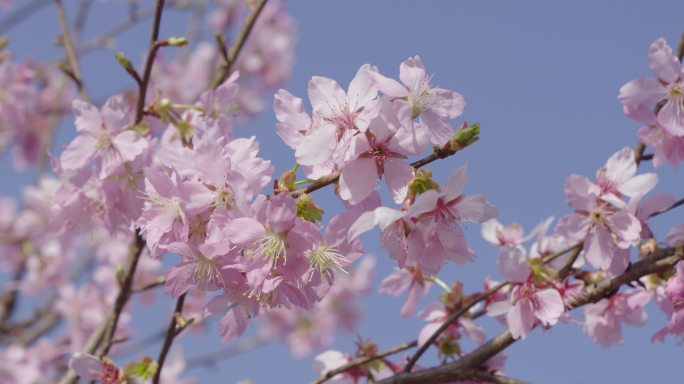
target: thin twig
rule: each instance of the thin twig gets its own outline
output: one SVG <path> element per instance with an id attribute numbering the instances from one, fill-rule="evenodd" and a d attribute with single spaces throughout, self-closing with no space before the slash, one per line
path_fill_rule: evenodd
<path id="1" fill-rule="evenodd" d="M 406 350 L 417 346 L 417 339 L 408 343 L 402 344 L 370 356 L 365 356 L 356 358 L 337 368 L 326 372 L 312 384 L 321 384 L 337 375 L 346 371 L 363 365 L 368 363 Z"/>
<path id="2" fill-rule="evenodd" d="M 516 341 L 508 330 L 504 332 L 486 342 L 456 362 L 415 372 L 399 374 L 378 382 L 378 384 L 430 384 L 456 380 L 463 377 L 463 373 L 481 366 L 494 356 L 512 344 Z M 625 272 L 586 291 L 568 302 L 566 306 L 568 311 L 590 303 L 594 303 L 614 295 L 621 286 L 628 284 L 652 273 L 658 273 L 671 268 L 677 263 L 684 259 L 684 254 L 677 252 L 676 248 L 667 248 L 654 253 L 635 263 Z"/>
<path id="3" fill-rule="evenodd" d="M 654 213 L 649 216 L 649 218 L 651 218 L 667 212 L 684 204 L 684 198 L 683 198 L 679 200 L 678 200 L 669 207 L 662 210 Z"/>
<path id="4" fill-rule="evenodd" d="M 267 0 L 258 0 L 249 14 L 243 26 L 235 40 L 231 45 L 226 62 L 221 66 L 219 75 L 213 83 L 212 88 L 216 88 L 222 84 L 229 76 L 232 68 L 251 31 L 258 17 L 265 5 Z"/>
<path id="5" fill-rule="evenodd" d="M 422 344 L 413 356 L 409 360 L 404 368 L 404 372 L 410 372 L 413 367 L 419 359 L 444 331 L 448 328 L 459 318 L 469 311 L 474 306 L 480 302 L 488 298 L 509 284 L 508 282 L 502 282 L 475 297 L 469 303 L 458 310 L 451 313 L 450 315 L 430 337 L 426 342 Z"/>
<path id="6" fill-rule="evenodd" d="M 184 292 L 178 298 L 168 327 L 165 336 L 163 345 L 160 351 L 159 359 L 157 360 L 158 364 L 153 380 L 153 384 L 158 384 L 161 377 L 161 373 L 167 355 L 170 349 L 174 339 L 177 335 L 177 331 L 181 330 L 185 327 L 178 324 L 178 316 L 182 316 L 182 312 L 186 295 Z"/>
<path id="7" fill-rule="evenodd" d="M 69 27 L 61 0 L 54 0 L 56 10 L 62 34 L 62 42 L 65 48 L 70 69 L 70 73 L 75 81 L 83 100 L 85 101 L 89 101 L 89 97 L 86 89 L 84 85 L 82 74 L 78 62 L 78 57 L 75 50 L 73 40 L 70 32 Z"/>
<path id="8" fill-rule="evenodd" d="M 149 49 L 142 77 L 142 83 L 139 88 L 139 94 L 136 109 L 135 121 L 136 125 L 142 121 L 145 103 L 146 94 L 151 75 L 152 69 L 155 59 L 156 53 L 159 48 L 158 42 L 162 11 L 164 6 L 164 0 L 157 0 L 153 28 L 149 44 Z"/>
<path id="9" fill-rule="evenodd" d="M 434 152 L 427 156 L 410 164 L 414 169 L 418 169 L 435 161 L 449 157 L 464 149 L 475 142 L 475 139 L 472 142 L 459 146 L 455 149 L 449 148 L 451 142 L 449 142 L 442 148 L 437 148 Z M 291 195 L 295 198 L 303 194 L 307 194 L 323 188 L 338 181 L 340 177 L 340 172 L 336 171 L 326 176 L 320 178 L 306 187 L 292 192 Z"/>

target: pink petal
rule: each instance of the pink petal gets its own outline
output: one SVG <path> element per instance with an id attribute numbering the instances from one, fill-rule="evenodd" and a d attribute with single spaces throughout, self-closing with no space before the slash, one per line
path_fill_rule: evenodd
<path id="1" fill-rule="evenodd" d="M 300 142 L 296 150 L 295 155 L 298 163 L 302 165 L 316 165 L 324 162 L 331 157 L 337 145 L 336 130 L 333 125 L 324 124 L 311 134 L 303 138 Z"/>
<path id="2" fill-rule="evenodd" d="M 530 274 L 531 273 L 524 250 L 517 246 L 509 245 L 501 247 L 497 255 L 497 266 L 503 277 L 510 281 L 517 282 L 525 282 Z"/>
<path id="3" fill-rule="evenodd" d="M 649 173 L 645 174 L 638 175 L 623 183 L 617 189 L 623 194 L 627 196 L 632 197 L 639 195 L 643 195 L 647 193 L 653 189 L 658 182 L 658 176 L 654 173 Z"/>
<path id="4" fill-rule="evenodd" d="M 464 196 L 454 207 L 457 211 L 462 221 L 463 220 L 482 223 L 498 216 L 498 210 L 490 204 L 484 196 L 480 195 L 472 195 L 468 196 Z"/>
<path id="5" fill-rule="evenodd" d="M 370 195 L 375 188 L 379 177 L 374 159 L 368 158 L 357 158 L 348 163 L 342 168 L 339 180 L 339 189 L 340 197 L 352 204 L 356 204 L 360 202 Z"/>
<path id="6" fill-rule="evenodd" d="M 681 97 L 676 97 L 668 100 L 658 113 L 657 118 L 659 123 L 670 133 L 675 136 L 684 136 L 684 106 L 682 105 L 683 101 Z"/>
<path id="7" fill-rule="evenodd" d="M 102 126 L 103 124 L 100 112 L 96 107 L 86 102 L 77 99 L 72 101 L 72 107 L 75 117 L 75 124 L 76 128 L 79 133 L 88 134 L 92 136 L 97 136 L 102 130 Z"/>
<path id="8" fill-rule="evenodd" d="M 439 99 L 440 102 L 430 108 L 438 114 L 438 115 L 443 116 L 449 119 L 455 119 L 463 113 L 466 104 L 463 96 L 456 92 L 438 88 L 437 88 L 432 91 L 434 93 L 433 97 Z"/>
<path id="9" fill-rule="evenodd" d="M 554 325 L 565 310 L 562 298 L 559 292 L 556 289 L 550 288 L 539 291 L 534 294 L 538 306 L 534 310 L 535 316 L 545 325 Z"/>
<path id="10" fill-rule="evenodd" d="M 427 76 L 424 66 L 419 56 L 414 56 L 413 58 L 409 58 L 400 64 L 400 79 L 408 88 L 413 89 L 417 87 Z"/>
<path id="11" fill-rule="evenodd" d="M 462 195 L 467 179 L 467 165 L 463 165 L 456 170 L 450 177 L 443 187 L 442 196 L 445 201 L 451 201 L 457 198 Z"/>
<path id="12" fill-rule="evenodd" d="M 637 106 L 641 105 L 650 106 L 660 101 L 666 94 L 666 89 L 658 80 L 651 78 L 639 78 L 631 81 L 621 87 L 619 94 L 619 99 L 624 105 L 631 106 Z"/>
<path id="13" fill-rule="evenodd" d="M 266 232 L 262 224 L 255 220 L 250 218 L 237 218 L 227 224 L 224 230 L 226 237 L 230 242 L 240 246 L 250 246 L 255 241 L 265 236 Z"/>
<path id="14" fill-rule="evenodd" d="M 454 128 L 444 120 L 445 119 L 436 113 L 430 110 L 426 110 L 420 114 L 420 122 L 422 127 L 430 132 L 430 138 L 432 143 L 436 145 L 443 145 L 451 139 L 454 133 Z"/>
<path id="15" fill-rule="evenodd" d="M 233 307 L 224 315 L 219 324 L 219 333 L 223 342 L 230 343 L 244 333 L 247 327 L 248 319 L 246 313 L 238 307 Z"/>
<path id="16" fill-rule="evenodd" d="M 347 96 L 336 81 L 332 79 L 324 77 L 315 76 L 308 82 L 308 95 L 313 108 L 314 113 L 325 116 L 329 115 L 341 106 L 346 105 L 347 101 Z"/>
<path id="17" fill-rule="evenodd" d="M 400 204 L 403 202 L 406 197 L 408 190 L 408 185 L 414 177 L 414 167 L 399 159 L 389 158 L 384 162 L 384 175 L 387 185 L 395 203 Z"/>
<path id="18" fill-rule="evenodd" d="M 672 83 L 680 77 L 681 67 L 680 63 L 674 55 L 671 47 L 669 46 L 664 38 L 660 38 L 650 45 L 648 56 L 648 62 L 650 68 L 659 79 L 667 83 Z"/>
<path id="19" fill-rule="evenodd" d="M 533 312 L 532 303 L 527 299 L 521 299 L 515 304 L 511 308 L 506 317 L 509 329 L 514 339 L 525 338 L 533 328 L 535 321 L 535 317 Z"/>
<path id="20" fill-rule="evenodd" d="M 91 160 L 96 151 L 97 140 L 90 136 L 79 135 L 65 148 L 60 157 L 61 167 L 65 170 L 79 170 L 86 166 Z"/>
<path id="21" fill-rule="evenodd" d="M 148 145 L 148 141 L 135 132 L 130 130 L 127 130 L 120 133 L 114 138 L 112 143 L 124 161 L 132 161 L 144 152 Z"/>
<path id="22" fill-rule="evenodd" d="M 602 225 L 596 225 L 588 234 L 584 241 L 585 259 L 595 268 L 603 270 L 607 270 L 610 266 L 613 251 L 613 241 L 610 232 Z"/>
<path id="23" fill-rule="evenodd" d="M 377 97 L 378 89 L 371 73 L 377 73 L 377 69 L 372 68 L 369 64 L 363 64 L 358 70 L 355 76 L 350 82 L 347 94 L 348 104 L 351 110 L 356 110 L 366 105 Z"/>

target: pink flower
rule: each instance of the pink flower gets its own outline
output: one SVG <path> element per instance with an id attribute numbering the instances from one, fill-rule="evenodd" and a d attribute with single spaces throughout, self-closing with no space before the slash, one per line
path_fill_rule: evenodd
<path id="1" fill-rule="evenodd" d="M 396 80 L 391 79 L 377 73 L 372 74 L 378 85 L 379 90 L 391 98 L 400 105 L 398 109 L 407 109 L 411 119 L 419 117 L 421 128 L 427 130 L 430 134 L 430 139 L 433 144 L 444 145 L 453 135 L 454 129 L 447 123 L 446 119 L 454 119 L 462 114 L 465 106 L 464 98 L 460 94 L 430 85 L 431 77 L 427 75 L 423 63 L 418 55 L 401 63 L 399 76 L 403 84 L 399 84 Z"/>
<path id="2" fill-rule="evenodd" d="M 378 113 L 377 88 L 369 73 L 376 70 L 367 64 L 360 67 L 355 77 L 350 83 L 348 93 L 344 92 L 336 81 L 328 78 L 315 76 L 310 80 L 308 88 L 309 98 L 313 108 L 316 129 L 302 139 L 297 147 L 295 155 L 298 162 L 303 165 L 314 165 L 322 163 L 330 159 L 338 147 L 342 154 L 346 153 L 348 143 L 354 134 L 367 131 L 371 121 Z"/>
<path id="3" fill-rule="evenodd" d="M 102 384 L 119 384 L 124 377 L 124 373 L 109 360 L 102 361 L 95 356 L 88 354 L 83 354 L 76 352 L 69 362 L 69 367 L 75 371 L 81 378 L 87 381 L 100 380 Z"/>
<path id="4" fill-rule="evenodd" d="M 684 160 L 684 137 L 675 136 L 661 126 L 658 122 L 655 114 L 651 108 L 641 107 L 636 108 L 624 106 L 625 115 L 645 125 L 637 131 L 637 137 L 653 149 L 653 163 L 656 168 L 660 167 L 667 162 L 674 167 L 678 167 L 679 163 Z"/>
<path id="5" fill-rule="evenodd" d="M 634 150 L 628 147 L 626 147 L 611 156 L 604 167 L 598 170 L 596 176 L 600 190 L 601 199 L 620 207 L 624 206 L 623 195 L 630 197 L 641 196 L 649 192 L 658 183 L 658 176 L 654 173 L 649 173 L 640 175 L 636 175 L 637 167 L 634 156 Z"/>
<path id="6" fill-rule="evenodd" d="M 418 346 L 423 345 L 449 317 L 450 313 L 440 304 L 434 304 L 431 305 L 418 315 L 429 323 L 421 329 L 418 338 Z M 462 316 L 450 325 L 440 337 L 451 337 L 456 339 L 460 339 L 462 334 L 479 344 L 484 343 L 486 336 L 485 331 L 470 318 L 466 316 Z"/>
<path id="7" fill-rule="evenodd" d="M 69 171 L 78 171 L 84 169 L 89 163 L 93 162 L 100 178 L 105 178 L 117 171 L 126 162 L 130 162 L 143 153 L 149 143 L 133 130 L 128 129 L 132 123 L 132 112 L 122 95 L 115 95 L 107 100 L 101 110 L 90 104 L 77 100 L 73 101 L 73 107 L 76 118 L 75 122 L 76 128 L 80 135 L 73 140 L 62 153 L 60 159 L 62 169 Z"/>
<path id="8" fill-rule="evenodd" d="M 612 345 L 622 345 L 622 339 L 621 322 L 634 326 L 642 326 L 647 321 L 647 316 L 644 310 L 645 305 L 650 301 L 651 294 L 647 291 L 640 289 L 633 289 L 626 292 L 620 292 L 608 299 L 604 299 L 594 304 L 586 304 L 584 311 L 586 320 L 583 328 L 589 337 L 606 348 Z"/>
<path id="9" fill-rule="evenodd" d="M 560 293 L 555 288 L 538 288 L 534 283 L 517 284 L 511 289 L 510 302 L 502 301 L 488 305 L 487 314 L 494 317 L 505 314 L 509 329 L 514 338 L 526 338 L 538 319 L 544 326 L 550 326 L 554 325 L 565 311 L 563 300 Z"/>
<path id="10" fill-rule="evenodd" d="M 396 270 L 382 281 L 379 288 L 379 292 L 396 296 L 400 296 L 403 292 L 408 291 L 406 300 L 400 311 L 400 315 L 404 317 L 411 317 L 415 311 L 421 297 L 428 293 L 432 283 L 425 279 L 419 267 L 406 267 L 403 269 Z"/>
<path id="11" fill-rule="evenodd" d="M 616 274 L 622 272 L 627 266 L 629 255 L 628 248 L 636 244 L 640 238 L 641 226 L 639 220 L 625 209 L 619 209 L 600 199 L 601 188 L 583 176 L 571 175 L 566 179 L 565 190 L 570 205 L 576 209 L 575 213 L 565 216 L 559 220 L 556 231 L 572 243 L 580 241 L 584 241 L 585 258 L 593 267 Z"/>
<path id="12" fill-rule="evenodd" d="M 674 227 L 670 231 L 667 236 L 667 242 L 669 246 L 674 247 L 684 247 L 684 224 L 681 224 Z M 684 272 L 680 275 L 684 276 Z"/>
<path id="13" fill-rule="evenodd" d="M 663 38 L 659 38 L 649 47 L 648 58 L 649 66 L 657 78 L 639 78 L 631 81 L 623 86 L 620 90 L 619 100 L 626 106 L 636 108 L 640 106 L 649 107 L 657 103 L 663 103 L 657 115 L 657 120 L 661 126 L 674 136 L 684 136 L 684 84 L 682 80 L 682 67 L 678 58 L 673 55 L 672 49 Z"/>
<path id="14" fill-rule="evenodd" d="M 441 192 L 430 190 L 418 196 L 408 211 L 409 215 L 416 218 L 417 229 L 421 232 L 426 245 L 433 247 L 430 252 L 424 252 L 435 260 L 427 261 L 425 256 L 416 261 L 426 273 L 435 274 L 445 259 L 459 263 L 463 263 L 474 258 L 474 253 L 467 245 L 462 231 L 457 222 L 467 221 L 482 223 L 497 216 L 499 212 L 481 195 L 466 196 L 462 194 L 467 177 L 466 166 L 458 168 L 444 186 Z"/>
<path id="15" fill-rule="evenodd" d="M 339 193 L 341 198 L 352 204 L 357 204 L 362 201 L 372 193 L 379 179 L 384 175 L 386 183 L 395 202 L 400 204 L 405 198 L 408 191 L 408 186 L 414 175 L 414 170 L 412 166 L 403 160 L 414 154 L 410 142 L 402 141 L 399 134 L 400 124 L 389 102 L 383 99 L 378 117 L 372 120 L 368 129 L 364 134 L 355 136 L 350 147 L 350 156 L 351 160 L 342 166 L 339 181 Z"/>

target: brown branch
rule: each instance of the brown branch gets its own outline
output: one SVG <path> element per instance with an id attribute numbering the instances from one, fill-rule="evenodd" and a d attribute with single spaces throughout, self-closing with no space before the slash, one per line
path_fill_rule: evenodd
<path id="1" fill-rule="evenodd" d="M 112 344 L 114 334 L 122 311 L 132 293 L 132 289 L 133 277 L 137 268 L 138 262 L 145 243 L 140 235 L 136 234 L 135 240 L 131 247 L 124 272 L 126 272 L 118 295 L 113 306 L 108 313 L 106 319 L 90 336 L 82 350 L 84 353 L 93 354 L 100 348 L 98 355 L 101 357 L 107 354 Z M 77 379 L 76 373 L 70 368 L 62 377 L 59 384 L 74 384 Z"/>
<path id="2" fill-rule="evenodd" d="M 249 14 L 243 26 L 235 40 L 232 44 L 228 54 L 226 62 L 221 66 L 219 75 L 218 76 L 213 83 L 212 88 L 216 88 L 222 84 L 229 76 L 232 68 L 252 29 L 259 15 L 266 4 L 266 0 L 258 0 Z"/>
<path id="3" fill-rule="evenodd" d="M 401 373 L 379 382 L 377 384 L 430 384 L 456 380 L 462 377 L 463 372 L 482 366 L 488 360 L 512 344 L 516 341 L 508 330 L 491 339 L 456 362 L 411 373 Z M 678 251 L 674 248 L 667 248 L 654 253 L 635 263 L 625 272 L 586 291 L 568 302 L 566 306 L 568 311 L 590 303 L 594 303 L 614 295 L 621 286 L 637 280 L 644 276 L 654 273 L 658 273 L 671 268 L 678 262 L 684 259 L 684 253 Z"/>
<path id="4" fill-rule="evenodd" d="M 178 298 L 168 327 L 164 338 L 164 342 L 158 359 L 158 366 L 153 379 L 153 384 L 158 384 L 161 377 L 161 372 L 167 355 L 170 349 L 174 339 L 186 326 L 185 324 L 178 324 L 178 317 L 182 316 L 182 312 L 186 295 L 184 292 Z"/>
<path id="5" fill-rule="evenodd" d="M 65 48 L 70 69 L 69 73 L 75 81 L 83 100 L 85 101 L 89 101 L 89 97 L 86 89 L 84 85 L 83 79 L 78 62 L 78 57 L 75 50 L 73 40 L 70 32 L 69 27 L 61 0 L 54 0 L 56 10 L 62 34 L 62 42 Z"/>
<path id="6" fill-rule="evenodd" d="M 402 344 L 370 356 L 365 356 L 356 358 L 337 368 L 326 372 L 312 384 L 321 384 L 337 375 L 346 371 L 363 365 L 368 363 L 406 350 L 417 346 L 417 339 L 408 343 Z"/>
<path id="7" fill-rule="evenodd" d="M 476 139 L 468 143 L 464 143 L 453 140 L 447 143 L 444 147 L 435 149 L 433 153 L 410 164 L 414 169 L 418 169 L 435 161 L 449 157 L 464 149 L 476 141 Z M 332 173 L 317 180 L 304 188 L 291 192 L 291 195 L 295 198 L 303 194 L 307 194 L 323 188 L 338 181 L 341 173 L 338 171 Z M 454 148 L 450 148 L 451 144 L 455 144 Z"/>
<path id="8" fill-rule="evenodd" d="M 15 309 L 18 298 L 17 284 L 22 280 L 26 272 L 27 260 L 29 256 L 26 252 L 22 252 L 19 262 L 12 276 L 10 285 L 7 291 L 2 296 L 0 299 L 0 327 L 4 327 L 5 323 L 11 316 Z"/>
<path id="9" fill-rule="evenodd" d="M 137 102 L 135 120 L 135 125 L 142 121 L 145 103 L 146 94 L 151 75 L 152 68 L 155 60 L 156 53 L 159 48 L 158 42 L 159 38 L 159 33 L 161 22 L 161 17 L 165 0 L 157 0 L 154 20 L 152 32 L 149 44 L 149 49 L 142 77 L 142 83 L 139 88 L 139 94 Z"/>
<path id="10" fill-rule="evenodd" d="M 684 204 L 684 198 L 683 198 L 679 200 L 678 200 L 669 207 L 662 210 L 654 213 L 649 216 L 649 218 L 651 218 L 667 212 Z"/>
<path id="11" fill-rule="evenodd" d="M 166 281 L 165 277 L 160 277 L 149 283 L 137 288 L 132 289 L 133 294 L 134 293 L 140 293 L 157 288 L 158 287 L 165 285 Z"/>
<path id="12" fill-rule="evenodd" d="M 405 367 L 403 372 L 410 372 L 413 367 L 419 359 L 430 347 L 437 339 L 447 329 L 459 318 L 468 312 L 475 305 L 491 296 L 508 284 L 508 282 L 502 282 L 481 293 L 466 305 L 458 310 L 451 313 L 449 317 L 445 320 L 435 332 L 429 337 L 425 343 L 421 345 L 414 355 L 410 358 Z"/>
<path id="13" fill-rule="evenodd" d="M 469 311 L 475 304 L 485 300 L 509 284 L 509 282 L 502 282 L 477 296 L 467 305 L 459 310 L 452 313 L 416 352 L 409 360 L 404 368 L 404 372 L 410 372 L 414 365 L 419 359 L 444 331 L 459 318 Z M 582 250 L 582 242 L 556 252 L 546 257 L 542 261 L 543 264 L 550 262 L 570 252 L 574 252 L 570 259 L 573 262 Z M 563 269 L 559 272 L 559 276 L 564 277 L 570 270 L 572 262 L 568 262 L 569 267 Z"/>

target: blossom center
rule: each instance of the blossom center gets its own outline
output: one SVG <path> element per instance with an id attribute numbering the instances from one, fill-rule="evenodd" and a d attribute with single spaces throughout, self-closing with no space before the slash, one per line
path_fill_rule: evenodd
<path id="1" fill-rule="evenodd" d="M 308 259 L 313 270 L 317 271 L 321 274 L 325 273 L 330 274 L 330 269 L 335 268 L 345 273 L 347 273 L 342 266 L 342 262 L 350 262 L 340 253 L 336 249 L 327 247 L 324 243 L 320 243 L 314 250 L 306 252 L 305 255 Z"/>

